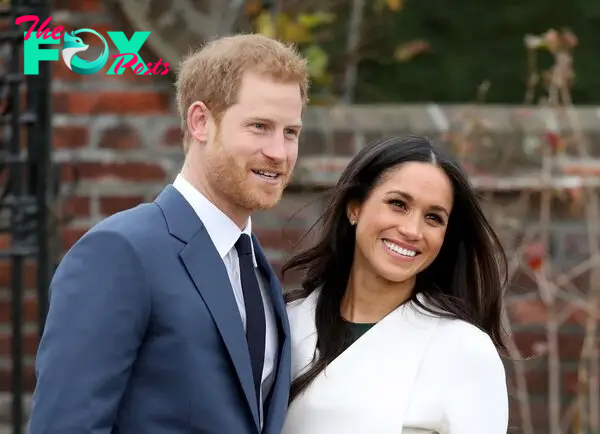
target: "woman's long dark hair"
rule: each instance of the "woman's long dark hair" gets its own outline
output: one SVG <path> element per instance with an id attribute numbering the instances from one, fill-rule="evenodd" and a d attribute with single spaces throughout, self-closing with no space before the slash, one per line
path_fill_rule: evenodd
<path id="1" fill-rule="evenodd" d="M 316 308 L 317 349 L 318 355 L 312 367 L 292 383 L 291 400 L 296 397 L 344 350 L 348 337 L 346 328 L 340 312 L 341 301 L 346 291 L 355 252 L 355 228 L 350 225 L 347 215 L 347 205 L 352 201 L 362 203 L 384 174 L 398 165 L 407 162 L 426 162 L 438 165 L 452 182 L 454 201 L 444 241 L 438 256 L 430 266 L 418 275 L 411 300 L 421 308 L 438 316 L 461 319 L 485 331 L 499 350 L 505 350 L 501 321 L 503 292 L 507 279 L 507 260 L 500 241 L 484 214 L 467 176 L 453 158 L 437 148 L 426 138 L 409 136 L 391 138 L 370 144 L 358 153 L 346 168 L 331 193 L 331 197 L 321 218 L 323 225 L 320 237 L 314 246 L 294 256 L 283 266 L 282 271 L 301 270 L 305 272 L 301 289 L 286 293 L 286 302 L 305 298 L 317 288 L 321 289 Z M 422 293 L 429 307 L 419 302 L 415 296 Z"/>

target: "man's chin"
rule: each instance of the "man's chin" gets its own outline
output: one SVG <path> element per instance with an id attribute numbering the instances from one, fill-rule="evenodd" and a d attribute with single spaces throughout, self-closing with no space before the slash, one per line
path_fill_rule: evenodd
<path id="1" fill-rule="evenodd" d="M 261 211 L 270 209 L 276 206 L 280 201 L 282 197 L 282 193 L 280 192 L 275 194 L 275 193 L 267 195 L 263 194 L 257 195 L 252 198 L 252 205 L 253 210 L 257 211 Z"/>

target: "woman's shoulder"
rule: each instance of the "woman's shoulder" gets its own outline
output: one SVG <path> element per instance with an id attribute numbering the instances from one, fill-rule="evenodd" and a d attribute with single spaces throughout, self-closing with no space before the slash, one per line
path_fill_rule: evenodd
<path id="1" fill-rule="evenodd" d="M 469 338 L 481 343 L 488 340 L 491 342 L 488 334 L 476 326 L 464 320 L 453 318 L 442 318 L 440 321 L 440 327 L 447 337 L 458 339 Z"/>
<path id="2" fill-rule="evenodd" d="M 466 359 L 489 365 L 501 363 L 501 358 L 497 348 L 491 338 L 487 333 L 476 326 L 463 320 L 457 319 L 441 319 L 440 324 L 437 345 L 440 346 L 448 361 L 453 359 L 461 363 Z"/>
<path id="3" fill-rule="evenodd" d="M 435 318 L 438 322 L 438 329 L 436 342 L 438 346 L 445 346 L 447 350 L 467 348 L 475 352 L 484 352 L 497 354 L 496 346 L 489 335 L 483 330 L 467 321 L 454 317 L 447 312 L 438 310 L 430 301 L 421 294 L 418 294 L 419 303 L 414 304 L 415 308 L 420 314 Z"/>
<path id="4" fill-rule="evenodd" d="M 498 355 L 496 347 L 490 336 L 483 330 L 471 323 L 448 315 L 437 310 L 428 300 L 421 296 L 419 297 L 420 305 L 416 303 L 415 308 L 423 315 L 430 316 L 438 321 L 438 328 L 437 337 L 435 340 L 436 345 L 442 347 L 444 351 L 455 352 L 462 354 L 475 352 L 478 353 Z M 429 309 L 423 309 L 424 306 Z"/>

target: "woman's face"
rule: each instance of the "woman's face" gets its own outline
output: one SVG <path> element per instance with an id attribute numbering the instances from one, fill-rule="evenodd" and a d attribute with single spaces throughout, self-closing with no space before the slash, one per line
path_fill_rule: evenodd
<path id="1" fill-rule="evenodd" d="M 349 206 L 348 213 L 350 221 L 356 223 L 356 245 L 354 266 L 368 269 L 377 276 L 395 283 L 404 282 L 415 279 L 417 274 L 427 268 L 434 260 L 441 249 L 453 203 L 453 189 L 450 181 L 442 169 L 432 163 L 408 162 L 391 169 L 373 189 L 363 204 Z"/>

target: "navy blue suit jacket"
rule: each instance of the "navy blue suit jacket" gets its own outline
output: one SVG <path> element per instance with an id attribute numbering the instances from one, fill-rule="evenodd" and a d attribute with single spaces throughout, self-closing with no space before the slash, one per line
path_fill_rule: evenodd
<path id="1" fill-rule="evenodd" d="M 259 412 L 255 398 L 250 360 L 244 330 L 225 267 L 203 225 L 191 207 L 176 189 L 169 185 L 155 201 L 111 216 L 87 232 L 65 255 L 52 280 L 47 324 L 39 347 L 36 363 L 37 384 L 35 388 L 29 434 L 259 434 Z M 290 381 L 290 351 L 289 328 L 279 282 L 255 237 L 256 259 L 268 278 L 280 335 L 280 351 L 274 384 L 266 405 L 263 434 L 280 434 L 288 404 Z"/>

